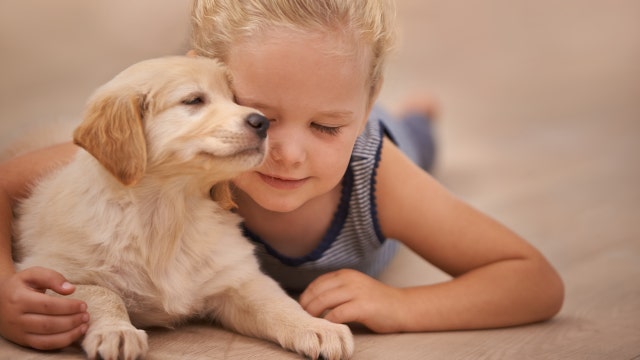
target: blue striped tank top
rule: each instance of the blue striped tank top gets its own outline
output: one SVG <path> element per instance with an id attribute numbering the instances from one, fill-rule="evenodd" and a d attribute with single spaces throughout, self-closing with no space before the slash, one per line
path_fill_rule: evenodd
<path id="1" fill-rule="evenodd" d="M 256 254 L 264 272 L 279 282 L 281 286 L 289 291 L 302 292 L 310 282 L 322 274 L 344 268 L 354 269 L 375 277 L 385 267 L 396 251 L 396 241 L 385 239 L 379 227 L 375 197 L 376 173 L 379 162 L 383 138 L 387 132 L 382 122 L 376 117 L 370 117 L 364 130 L 355 143 L 349 165 L 343 178 L 341 199 L 330 226 L 320 244 L 311 252 L 303 257 L 295 258 L 282 255 L 243 226 L 244 233 L 256 246 Z"/>

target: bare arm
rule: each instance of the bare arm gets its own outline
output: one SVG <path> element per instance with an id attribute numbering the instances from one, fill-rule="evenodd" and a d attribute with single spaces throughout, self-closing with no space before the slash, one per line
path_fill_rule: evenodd
<path id="1" fill-rule="evenodd" d="M 0 164 L 0 244 L 0 335 L 19 344 L 40 349 L 54 349 L 67 346 L 80 337 L 86 330 L 89 319 L 86 306 L 82 301 L 44 295 L 45 290 L 50 289 L 62 295 L 68 295 L 76 289 L 66 281 L 62 275 L 52 270 L 43 268 L 32 268 L 16 273 L 11 255 L 12 209 L 19 200 L 28 196 L 30 184 L 48 172 L 70 161 L 77 148 L 69 143 L 43 149 L 21 156 Z"/>
<path id="2" fill-rule="evenodd" d="M 0 171 L 2 175 L 0 182 L 0 281 L 15 272 L 11 255 L 11 232 L 12 210 L 17 201 L 28 196 L 30 184 L 48 172 L 70 161 L 77 148 L 70 143 L 66 143 L 49 147 L 20 156 L 0 164 Z"/>
<path id="3" fill-rule="evenodd" d="M 15 271 L 11 255 L 11 235 L 12 205 L 11 197 L 4 189 L 0 189 L 0 283 L 6 278 L 15 273 Z"/>
<path id="4" fill-rule="evenodd" d="M 398 239 L 425 259 L 452 276 L 452 280 L 437 284 L 400 289 L 385 285 L 360 273 L 346 270 L 321 276 L 301 295 L 301 303 L 311 314 L 320 315 L 326 311 L 329 319 L 337 322 L 352 321 L 361 322 L 376 332 L 433 331 L 490 328 L 510 326 L 545 320 L 555 315 L 562 305 L 564 293 L 563 284 L 557 273 L 538 251 L 517 235 L 492 219 L 459 200 L 409 160 L 389 141 L 385 140 L 377 181 L 377 196 L 379 217 L 383 233 L 388 237 Z M 352 289 L 349 297 L 344 289 Z"/>

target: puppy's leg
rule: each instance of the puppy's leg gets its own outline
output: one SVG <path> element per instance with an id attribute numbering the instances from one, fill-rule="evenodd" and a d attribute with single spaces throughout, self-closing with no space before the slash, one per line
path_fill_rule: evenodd
<path id="1" fill-rule="evenodd" d="M 147 334 L 142 330 L 136 329 L 131 323 L 125 306 L 121 298 L 114 292 L 101 286 L 83 285 L 78 285 L 73 296 L 83 300 L 87 303 L 91 318 L 87 332 L 82 342 L 82 347 L 90 359 L 100 358 L 105 360 L 114 359 L 136 359 L 144 357 L 148 349 Z"/>
<path id="2" fill-rule="evenodd" d="M 322 358 L 328 360 L 349 359 L 353 352 L 353 338 L 349 328 L 345 325 L 332 323 L 326 320 L 313 317 L 303 310 L 301 306 L 284 292 L 275 281 L 261 273 L 257 273 L 248 280 L 226 292 L 222 297 L 222 303 L 220 298 L 213 299 L 216 309 L 214 315 L 223 325 L 240 333 L 273 341 L 285 348 L 314 359 Z"/>

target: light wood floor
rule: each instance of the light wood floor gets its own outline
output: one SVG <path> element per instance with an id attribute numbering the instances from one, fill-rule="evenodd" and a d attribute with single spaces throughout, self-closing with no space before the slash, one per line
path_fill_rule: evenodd
<path id="1" fill-rule="evenodd" d="M 382 100 L 391 106 L 412 90 L 427 89 L 441 100 L 443 111 L 438 123 L 440 154 L 436 176 L 458 195 L 520 233 L 543 252 L 559 270 L 566 284 L 566 301 L 562 312 L 550 322 L 501 330 L 384 335 L 356 333 L 356 359 L 640 359 L 640 99 L 640 0 L 570 0 L 562 1 L 486 0 L 481 2 L 440 0 L 399 0 L 399 12 L 404 39 L 390 68 Z M 101 1 L 61 0 L 54 2 L 32 0 L 0 3 L 0 138 L 9 141 L 13 130 L 27 124 L 76 116 L 90 91 L 123 67 L 139 59 L 185 50 L 187 4 L 183 1 Z M 149 359 L 296 359 L 295 355 L 280 350 L 277 346 L 208 326 L 192 325 L 172 331 L 151 331 Z M 443 280 L 444 276 L 404 249 L 382 278 L 396 285 L 411 285 Z M 0 359 L 79 359 L 82 355 L 75 347 L 54 354 L 22 349 L 0 339 Z"/>

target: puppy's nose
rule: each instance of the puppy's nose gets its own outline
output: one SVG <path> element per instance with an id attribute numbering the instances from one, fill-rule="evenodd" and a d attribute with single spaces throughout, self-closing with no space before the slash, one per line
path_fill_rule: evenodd
<path id="1" fill-rule="evenodd" d="M 256 132 L 256 134 L 262 138 L 266 138 L 267 134 L 267 131 L 269 127 L 269 120 L 264 116 L 257 113 L 252 113 L 247 116 L 245 120 L 247 124 L 253 128 Z"/>

